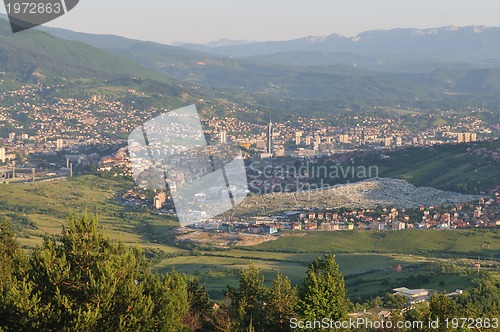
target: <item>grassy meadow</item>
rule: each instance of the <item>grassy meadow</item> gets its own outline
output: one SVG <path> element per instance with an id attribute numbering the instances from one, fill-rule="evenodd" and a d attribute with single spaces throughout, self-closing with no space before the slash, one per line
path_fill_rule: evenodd
<path id="1" fill-rule="evenodd" d="M 348 294 L 351 299 L 360 301 L 377 295 L 382 296 L 393 288 L 405 286 L 410 287 L 423 287 L 441 291 L 467 288 L 474 276 L 473 261 L 469 260 L 458 261 L 450 258 L 445 259 L 404 254 L 380 254 L 360 253 L 342 254 L 336 254 L 336 259 L 345 277 Z M 195 276 L 199 281 L 206 284 L 211 296 L 216 299 L 222 299 L 227 286 L 234 286 L 238 284 L 239 270 L 253 264 L 263 272 L 266 284 L 270 286 L 272 280 L 279 271 L 297 285 L 301 283 L 309 264 L 318 257 L 321 253 L 299 254 L 252 251 L 232 249 L 221 252 L 198 252 L 197 255 L 180 256 L 164 259 L 155 265 L 155 269 L 160 272 L 168 272 L 173 270 Z M 394 272 L 394 266 L 400 264 L 403 268 L 403 272 Z M 452 264 L 456 266 L 452 272 L 449 268 Z"/>
<path id="2" fill-rule="evenodd" d="M 252 250 L 285 252 L 308 253 L 336 252 L 351 253 L 367 252 L 382 253 L 400 253 L 423 254 L 433 253 L 438 256 L 471 255 L 475 256 L 479 255 L 500 259 L 500 232 L 496 230 L 468 230 L 410 230 L 383 232 L 361 231 L 337 232 L 301 232 L 289 233 L 275 241 L 267 242 L 252 248 Z"/>
<path id="3" fill-rule="evenodd" d="M 174 270 L 191 275 L 207 285 L 210 295 L 215 299 L 221 299 L 227 286 L 237 286 L 239 271 L 253 263 L 262 270 L 268 285 L 279 271 L 295 284 L 300 284 L 310 263 L 324 253 L 334 253 L 344 275 L 349 296 L 356 301 L 384 294 L 394 287 L 414 287 L 441 290 L 451 290 L 466 288 L 474 277 L 475 269 L 473 265 L 479 255 L 485 269 L 498 273 L 500 254 L 500 230 L 410 230 L 391 232 L 354 231 L 348 232 L 290 232 L 279 236 L 276 240 L 249 247 L 235 247 L 228 249 L 187 248 L 176 243 L 174 230 L 177 225 L 175 221 L 142 208 L 133 208 L 123 205 L 118 199 L 131 185 L 125 181 L 86 175 L 71 179 L 40 183 L 12 184 L 0 184 L 0 215 L 11 219 L 23 247 L 28 250 L 42 243 L 43 236 L 47 234 L 60 234 L 69 214 L 86 210 L 98 214 L 100 222 L 107 236 L 133 246 L 141 247 L 147 251 L 153 249 L 161 253 L 152 261 L 154 270 L 163 273 Z M 394 272 L 393 267 L 399 263 L 403 268 L 403 272 Z"/>
<path id="4" fill-rule="evenodd" d="M 107 179 L 90 175 L 86 175 L 70 179 L 47 182 L 4 184 L 0 184 L 0 217 L 5 216 L 11 220 L 18 233 L 18 239 L 24 247 L 31 248 L 42 243 L 45 234 L 54 235 L 61 234 L 63 227 L 66 223 L 68 215 L 75 213 L 80 213 L 87 210 L 98 215 L 101 225 L 109 237 L 131 245 L 142 247 L 158 248 L 166 252 L 176 252 L 180 250 L 174 246 L 151 242 L 149 238 L 143 229 L 153 223 L 160 223 L 171 228 L 176 225 L 175 221 L 144 210 L 130 208 L 121 204 L 117 198 L 128 188 L 128 184 L 123 181 Z"/>

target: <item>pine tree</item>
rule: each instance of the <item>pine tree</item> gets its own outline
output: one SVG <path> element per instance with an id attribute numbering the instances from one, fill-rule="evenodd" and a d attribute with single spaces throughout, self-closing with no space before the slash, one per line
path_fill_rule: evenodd
<path id="1" fill-rule="evenodd" d="M 231 332 L 237 330 L 238 323 L 234 317 L 234 312 L 232 309 L 232 305 L 233 303 L 231 297 L 233 294 L 230 295 L 228 291 L 228 294 L 226 294 L 226 298 L 223 302 L 216 305 L 213 312 L 210 316 L 210 322 L 211 328 L 206 332 Z"/>
<path id="2" fill-rule="evenodd" d="M 266 319 L 268 326 L 268 330 L 273 331 L 290 331 L 290 325 L 289 323 L 291 318 L 296 317 L 297 293 L 297 288 L 292 286 L 290 279 L 287 277 L 284 278 L 280 272 L 273 281 L 268 294 L 266 315 Z"/>
<path id="3" fill-rule="evenodd" d="M 303 283 L 299 290 L 299 303 L 298 305 L 300 313 L 305 320 L 320 320 L 324 318 L 328 318 L 337 321 L 341 320 L 346 317 L 349 303 L 346 294 L 344 279 L 341 273 L 333 255 L 324 255 L 324 257 L 320 257 L 310 265 Z"/>
<path id="4" fill-rule="evenodd" d="M 12 230 L 12 226 L 10 222 L 5 218 L 0 218 L 0 293 L 4 291 L 9 281 L 17 270 L 16 261 L 22 258 L 22 254 L 20 251 L 19 245 Z"/>
<path id="5" fill-rule="evenodd" d="M 187 287 L 186 278 L 175 273 L 162 277 L 151 273 L 149 264 L 139 250 L 128 248 L 120 243 L 107 239 L 99 229 L 97 217 L 86 213 L 80 216 L 69 216 L 69 228 L 64 230 L 59 242 L 53 237 L 44 239 L 44 245 L 35 250 L 29 259 L 29 264 L 24 277 L 18 277 L 2 300 L 1 306 L 8 319 L 3 322 L 5 328 L 13 330 L 89 331 L 176 331 L 181 329 L 188 310 Z"/>
<path id="6" fill-rule="evenodd" d="M 11 223 L 4 217 L 0 221 L 0 322 L 6 322 L 12 319 L 10 312 L 10 306 L 12 302 L 18 303 L 27 308 L 34 306 L 36 299 L 32 301 L 28 299 L 30 292 L 30 286 L 25 283 L 18 285 L 17 279 L 22 279 L 25 273 L 27 258 L 21 250 L 14 234 Z M 0 331 L 2 328 L 2 323 L 0 323 Z"/>
<path id="7" fill-rule="evenodd" d="M 248 269 L 242 270 L 239 282 L 239 289 L 234 295 L 234 306 L 236 310 L 236 315 L 242 329 L 247 328 L 250 324 L 252 322 L 254 328 L 258 331 L 264 330 L 265 322 L 266 301 L 268 290 L 264 284 L 264 277 L 252 262 L 252 264 Z"/>
<path id="8" fill-rule="evenodd" d="M 443 323 L 446 318 L 451 319 L 455 317 L 460 317 L 459 313 L 458 313 L 456 304 L 454 303 L 453 299 L 443 293 L 435 293 L 431 298 L 429 302 L 429 311 L 428 320 L 433 320 L 431 321 L 439 320 L 440 323 L 437 331 L 448 331 L 457 330 L 447 326 Z"/>
<path id="9" fill-rule="evenodd" d="M 208 296 L 205 285 L 201 285 L 194 279 L 190 279 L 187 286 L 188 288 L 189 310 L 188 316 L 186 318 L 186 326 L 194 331 L 213 331 L 214 329 L 211 323 L 212 314 L 214 314 L 213 303 Z"/>

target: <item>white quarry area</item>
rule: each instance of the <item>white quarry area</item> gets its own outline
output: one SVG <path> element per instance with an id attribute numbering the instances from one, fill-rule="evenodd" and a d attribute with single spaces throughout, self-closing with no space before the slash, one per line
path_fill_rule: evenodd
<path id="1" fill-rule="evenodd" d="M 401 208 L 417 208 L 421 206 L 438 206 L 463 203 L 479 200 L 481 196 L 464 194 L 439 190 L 427 187 L 416 187 L 405 180 L 385 178 L 377 178 L 349 184 L 337 185 L 328 189 L 290 193 L 274 193 L 258 196 L 249 197 L 235 209 L 234 214 L 259 214 L 300 209 L 319 209 L 350 208 L 354 209 L 363 208 L 371 209 L 379 206 Z"/>

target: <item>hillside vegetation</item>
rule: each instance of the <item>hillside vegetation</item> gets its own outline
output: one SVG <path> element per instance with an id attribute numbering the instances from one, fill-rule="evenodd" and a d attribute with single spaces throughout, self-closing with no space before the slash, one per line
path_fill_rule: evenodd
<path id="1" fill-rule="evenodd" d="M 248 250 L 303 253 L 341 252 L 348 253 L 362 252 L 383 253 L 404 253 L 450 255 L 468 255 L 475 256 L 479 254 L 488 258 L 500 258 L 500 230 L 430 230 L 426 231 L 414 230 L 404 230 L 406 231 L 388 232 L 356 231 L 340 232 L 316 232 L 294 233 L 281 237 L 275 241 L 268 242 L 252 247 Z"/>
<path id="2" fill-rule="evenodd" d="M 488 157 L 491 153 L 500 149 L 500 141 L 467 144 L 451 145 L 438 145 L 431 148 L 422 148 L 410 149 L 406 151 L 389 153 L 390 158 L 376 161 L 372 159 L 364 160 L 369 163 L 373 161 L 379 166 L 380 176 L 404 179 L 417 186 L 426 186 L 446 190 L 477 194 L 486 190 L 491 189 L 492 185 L 500 183 L 500 160 Z"/>
<path id="3" fill-rule="evenodd" d="M 165 76 L 137 65 L 130 61 L 116 56 L 83 43 L 59 39 L 46 33 L 35 30 L 30 30 L 16 35 L 12 34 L 10 26 L 7 21 L 0 19 L 0 72 L 15 73 L 22 80 L 31 80 L 33 74 L 45 76 L 56 76 L 69 78 L 86 77 L 99 78 L 120 75 L 134 76 L 166 82 L 167 80 Z"/>
<path id="4" fill-rule="evenodd" d="M 39 183 L 17 184 L 0 184 L 0 218 L 5 217 L 11 220 L 22 245 L 31 248 L 42 243 L 43 237 L 47 234 L 57 235 L 61 233 L 61 227 L 67 224 L 67 216 L 76 211 L 88 210 L 99 215 L 102 224 L 110 236 L 129 244 L 134 244 L 144 247 L 151 247 L 158 248 L 166 252 L 180 251 L 176 247 L 152 242 L 147 231 L 154 225 L 158 224 L 166 228 L 171 228 L 177 225 L 177 221 L 164 217 L 160 217 L 145 209 L 133 209 L 121 204 L 118 199 L 132 184 L 127 181 L 105 179 L 91 175 L 86 175 L 71 179 Z"/>

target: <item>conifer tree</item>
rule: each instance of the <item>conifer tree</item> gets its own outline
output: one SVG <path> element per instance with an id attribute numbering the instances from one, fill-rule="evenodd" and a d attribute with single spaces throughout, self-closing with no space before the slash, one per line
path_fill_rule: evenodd
<path id="1" fill-rule="evenodd" d="M 63 235 L 58 239 L 51 237 L 44 240 L 43 246 L 37 248 L 30 257 L 25 276 L 17 277 L 1 300 L 2 315 L 7 318 L 3 323 L 6 330 L 85 331 L 177 331 L 183 329 L 183 322 L 188 310 L 187 281 L 185 277 L 173 272 L 164 277 L 151 273 L 149 264 L 139 250 L 127 248 L 120 243 L 107 239 L 99 229 L 97 217 L 86 213 L 80 216 L 73 215 L 69 217 L 69 227 L 63 231 Z"/>
<path id="2" fill-rule="evenodd" d="M 313 321 L 328 318 L 337 321 L 341 320 L 346 317 L 349 303 L 346 294 L 344 279 L 341 273 L 333 255 L 324 255 L 324 257 L 320 257 L 310 265 L 303 283 L 299 290 L 299 312 L 304 319 Z"/>
<path id="3" fill-rule="evenodd" d="M 186 318 L 186 326 L 194 331 L 212 331 L 215 329 L 211 322 L 214 314 L 214 303 L 209 299 L 205 284 L 201 285 L 193 278 L 188 281 L 188 286 L 189 312 Z"/>
<path id="4" fill-rule="evenodd" d="M 297 288 L 292 285 L 290 280 L 288 277 L 284 277 L 279 272 L 273 282 L 268 294 L 266 315 L 266 319 L 268 326 L 268 330 L 277 331 L 290 331 L 290 319 L 296 317 L 297 293 Z"/>
<path id="5" fill-rule="evenodd" d="M 11 227 L 11 223 L 5 218 L 0 218 L 0 292 L 3 292 L 12 276 L 16 270 L 15 262 L 22 257 L 19 246 Z"/>
<path id="6" fill-rule="evenodd" d="M 239 322 L 242 329 L 247 328 L 250 324 L 252 322 L 254 328 L 258 331 L 264 330 L 265 324 L 265 314 L 267 304 L 266 302 L 268 291 L 264 284 L 264 277 L 254 264 L 252 263 L 248 269 L 242 270 L 240 275 L 239 288 L 234 297 L 234 307 L 236 311 L 237 321 Z"/>

